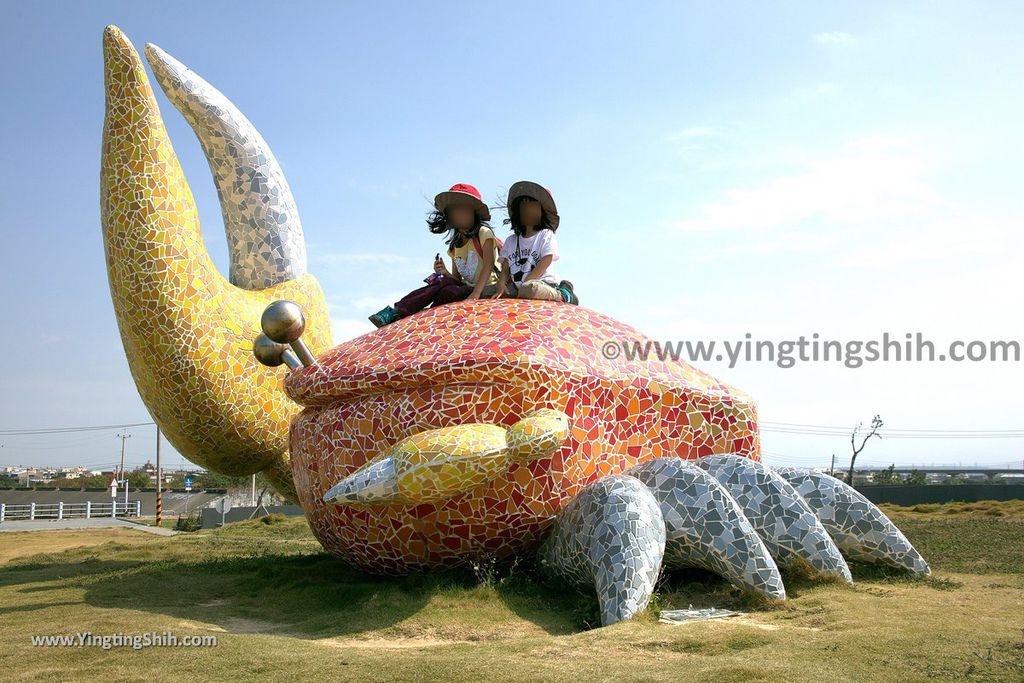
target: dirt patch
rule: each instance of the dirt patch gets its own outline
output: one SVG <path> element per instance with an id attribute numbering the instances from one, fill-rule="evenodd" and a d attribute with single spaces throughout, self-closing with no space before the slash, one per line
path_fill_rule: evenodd
<path id="1" fill-rule="evenodd" d="M 209 631 L 220 633 L 247 634 L 263 634 L 284 635 L 279 626 L 270 622 L 254 619 L 235 617 L 226 617 L 221 624 L 215 624 L 193 620 L 183 620 L 178 623 L 179 628 L 184 628 Z"/>
<path id="2" fill-rule="evenodd" d="M 461 644 L 477 644 L 481 641 L 454 640 L 426 637 L 417 637 L 413 638 L 401 638 L 393 639 L 383 638 L 363 639 L 341 638 L 327 638 L 314 641 L 318 644 L 335 648 L 347 648 L 393 650 L 420 649 Z"/>
<path id="3" fill-rule="evenodd" d="M 820 631 L 820 628 L 807 626 L 802 626 L 785 623 L 769 623 L 758 620 L 745 615 L 741 615 L 725 620 L 728 623 L 744 625 L 767 631 L 791 630 L 814 631 Z"/>

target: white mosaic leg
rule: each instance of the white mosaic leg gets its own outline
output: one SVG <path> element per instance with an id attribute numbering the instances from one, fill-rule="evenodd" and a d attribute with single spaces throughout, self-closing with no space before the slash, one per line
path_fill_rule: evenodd
<path id="1" fill-rule="evenodd" d="M 307 272 L 307 256 L 303 232 L 296 204 L 284 174 L 270 148 L 252 124 L 225 96 L 199 76 L 155 45 L 147 44 L 145 51 L 156 78 L 168 98 L 187 120 L 199 139 L 213 174 L 221 204 L 229 250 L 231 283 L 246 289 L 261 289 L 299 277 Z"/>
<path id="2" fill-rule="evenodd" d="M 540 550 L 541 561 L 551 571 L 573 583 L 595 586 L 600 608 L 602 625 L 609 625 L 631 617 L 645 608 L 653 592 L 660 570 L 665 548 L 665 525 L 658 503 L 648 488 L 638 480 L 630 476 L 612 475 L 601 479 L 589 485 L 559 513 L 553 528 Z"/>
<path id="3" fill-rule="evenodd" d="M 829 475 L 790 467 L 775 468 L 775 470 L 793 485 L 811 508 L 847 558 L 870 563 L 882 563 L 908 570 L 916 575 L 927 576 L 931 573 L 929 565 L 906 537 L 880 509 L 860 493 L 845 483 Z"/>
<path id="4" fill-rule="evenodd" d="M 786 592 L 778 568 L 769 551 L 737 503 L 714 477 L 691 462 L 675 458 L 661 458 L 643 463 L 625 472 L 647 485 L 660 505 L 666 528 L 665 567 L 700 567 L 720 575 L 738 588 L 785 600 Z"/>
<path id="5" fill-rule="evenodd" d="M 729 455 L 715 455 L 701 458 L 695 462 L 719 481 L 739 504 L 745 514 L 763 540 L 777 562 L 783 564 L 797 557 L 802 558 L 819 571 L 841 577 L 844 581 L 852 583 L 852 577 L 848 566 L 839 549 L 808 505 L 788 481 L 764 465 L 744 457 Z"/>

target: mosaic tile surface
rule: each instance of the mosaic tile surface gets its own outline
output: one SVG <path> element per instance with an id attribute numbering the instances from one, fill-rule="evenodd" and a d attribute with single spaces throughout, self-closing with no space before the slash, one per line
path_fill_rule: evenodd
<path id="1" fill-rule="evenodd" d="M 771 554 L 737 503 L 715 478 L 692 462 L 674 458 L 660 458 L 643 463 L 626 471 L 628 475 L 638 479 L 650 489 L 661 508 L 666 527 L 666 545 L 664 561 L 665 568 L 700 567 L 718 574 L 739 588 L 783 600 L 786 595 L 781 576 Z"/>
<path id="2" fill-rule="evenodd" d="M 244 475 L 270 467 L 276 476 L 284 474 L 289 421 L 299 410 L 280 390 L 284 370 L 261 367 L 250 354 L 263 308 L 274 299 L 291 299 L 301 304 L 311 320 L 305 338 L 315 352 L 331 346 L 327 308 L 318 282 L 308 274 L 258 291 L 233 287 L 215 268 L 204 246 L 193 198 L 165 129 L 142 62 L 129 40 L 115 27 L 107 27 L 103 39 L 106 97 L 101 176 L 101 210 L 106 261 L 114 308 L 131 371 L 143 401 L 170 442 L 191 461 L 225 474 Z M 276 189 L 260 187 L 250 200 Z"/>
<path id="3" fill-rule="evenodd" d="M 798 556 L 819 571 L 836 575 L 848 582 L 852 582 L 850 571 L 837 546 L 810 508 L 789 482 L 764 465 L 736 455 L 718 455 L 700 459 L 697 464 L 717 479 L 737 502 L 778 563 L 783 564 Z"/>
<path id="4" fill-rule="evenodd" d="M 672 456 L 684 458 L 731 452 L 759 458 L 756 410 L 750 398 L 685 364 L 606 359 L 600 349 L 605 340 L 645 338 L 635 330 L 593 310 L 548 301 L 511 300 L 467 301 L 429 309 L 334 348 L 320 356 L 318 366 L 291 372 L 284 384 L 289 395 L 307 407 L 293 422 L 291 438 L 293 473 L 299 497 L 315 535 L 329 551 L 366 570 L 389 573 L 454 564 L 485 554 L 506 555 L 534 550 L 554 516 L 588 484 L 652 458 Z M 484 423 L 508 427 L 537 408 L 557 409 L 569 417 L 568 438 L 551 456 L 515 463 L 488 482 L 451 498 L 414 505 L 340 505 L 324 503 L 323 495 L 367 462 L 412 435 L 441 428 Z"/>
<path id="5" fill-rule="evenodd" d="M 930 576 L 930 567 L 905 536 L 879 508 L 860 493 L 843 482 L 829 475 L 791 467 L 775 468 L 779 474 L 792 484 L 814 512 L 847 558 L 869 563 L 882 563 L 908 570 L 915 575 Z"/>
<path id="6" fill-rule="evenodd" d="M 666 529 L 659 505 L 651 491 L 637 479 L 624 475 L 611 475 L 595 482 L 584 489 L 558 515 L 552 531 L 541 548 L 540 557 L 543 564 L 559 576 L 596 589 L 603 626 L 629 618 L 647 606 L 659 574 L 665 548 Z"/>
<path id="7" fill-rule="evenodd" d="M 284 173 L 266 142 L 246 117 L 221 93 L 192 71 L 155 45 L 148 44 L 144 50 L 158 82 L 170 101 L 184 116 L 196 133 L 210 165 L 220 199 L 230 255 L 229 282 L 246 289 L 262 289 L 300 277 L 307 273 L 307 257 L 304 236 L 296 205 Z"/>
<path id="8" fill-rule="evenodd" d="M 568 417 L 558 411 L 541 408 L 507 429 L 493 424 L 470 424 L 445 427 L 412 435 L 366 463 L 323 495 L 326 502 L 357 504 L 397 504 L 412 505 L 443 500 L 477 488 L 500 476 L 515 462 L 524 462 L 552 455 L 568 437 Z"/>

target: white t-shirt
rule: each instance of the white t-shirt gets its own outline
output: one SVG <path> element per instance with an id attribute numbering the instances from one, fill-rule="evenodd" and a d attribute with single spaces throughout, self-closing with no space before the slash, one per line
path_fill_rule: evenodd
<path id="1" fill-rule="evenodd" d="M 559 259 L 557 238 L 552 230 L 543 229 L 528 238 L 512 234 L 505 240 L 499 255 L 500 259 L 507 259 L 513 284 L 518 287 L 542 258 L 548 255 L 552 255 L 552 262 L 540 279 L 549 284 L 557 286 L 560 281 L 553 269 L 553 263 Z"/>

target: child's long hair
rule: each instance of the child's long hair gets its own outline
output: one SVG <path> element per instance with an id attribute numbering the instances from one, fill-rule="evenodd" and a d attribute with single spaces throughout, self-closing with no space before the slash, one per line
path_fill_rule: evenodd
<path id="1" fill-rule="evenodd" d="M 450 224 L 445 213 L 435 210 L 428 215 L 427 222 L 430 232 L 439 235 L 449 233 L 445 241 L 450 250 L 461 247 L 469 241 L 478 236 L 481 227 L 491 227 L 488 222 L 483 220 L 480 215 L 474 212 L 474 227 L 467 233 L 463 233 Z"/>
<path id="2" fill-rule="evenodd" d="M 519 196 L 514 199 L 508 207 L 508 217 L 503 220 L 503 225 L 511 225 L 512 230 L 515 235 L 522 236 L 525 232 L 525 228 L 519 220 L 519 210 L 520 206 L 524 200 L 531 201 L 537 201 L 528 196 Z M 558 229 L 552 226 L 548 213 L 541 205 L 541 217 L 540 224 L 534 228 L 538 231 L 548 229 L 555 233 Z"/>

